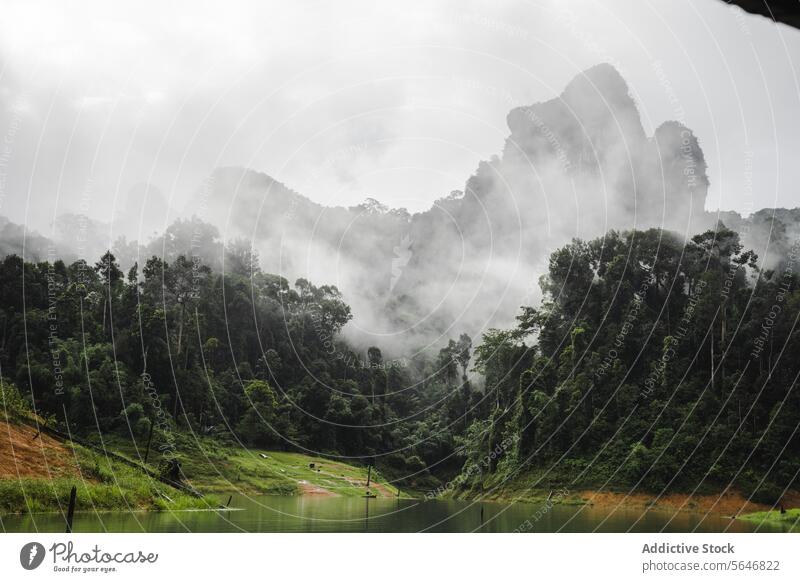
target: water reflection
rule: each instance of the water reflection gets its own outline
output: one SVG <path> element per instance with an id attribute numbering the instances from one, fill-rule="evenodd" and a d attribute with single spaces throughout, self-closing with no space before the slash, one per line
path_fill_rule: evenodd
<path id="1" fill-rule="evenodd" d="M 586 506 L 555 505 L 543 513 L 541 504 L 474 503 L 444 500 L 430 501 L 393 498 L 315 497 L 250 497 L 234 496 L 229 509 L 215 511 L 75 513 L 75 532 L 351 532 L 511 532 L 515 531 L 538 532 L 660 532 L 719 532 L 782 531 L 788 528 L 696 513 L 623 508 L 615 509 Z M 60 514 L 32 514 L 3 517 L 0 521 L 5 532 L 64 532 L 64 520 Z"/>

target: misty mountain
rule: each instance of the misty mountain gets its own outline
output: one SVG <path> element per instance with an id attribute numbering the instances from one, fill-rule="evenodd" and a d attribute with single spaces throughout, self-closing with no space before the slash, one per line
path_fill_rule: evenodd
<path id="1" fill-rule="evenodd" d="M 704 209 L 709 183 L 702 148 L 690 128 L 667 119 L 648 137 L 625 80 L 612 65 L 600 64 L 576 76 L 559 95 L 547 101 L 513 109 L 507 116 L 509 134 L 499 155 L 480 163 L 461 191 L 454 191 L 435 202 L 429 210 L 411 215 L 406 209 L 391 209 L 372 199 L 353 207 L 330 207 L 314 202 L 267 175 L 246 168 L 219 168 L 203 183 L 181 219 L 162 229 L 172 211 L 156 186 L 142 185 L 132 190 L 111 226 L 73 215 L 59 217 L 56 227 L 60 248 L 82 249 L 81 256 L 99 256 L 102 248 L 111 248 L 124 268 L 154 254 L 171 261 L 179 254 L 193 255 L 215 269 L 242 272 L 255 260 L 263 271 L 282 275 L 291 281 L 301 277 L 336 285 L 353 309 L 354 321 L 343 330 L 357 346 L 381 345 L 390 354 L 405 354 L 465 333 L 475 336 L 489 328 L 510 325 L 522 304 L 534 304 L 542 297 L 537 278 L 547 270 L 550 252 L 575 238 L 592 239 L 612 230 L 663 228 L 687 237 L 715 225 L 718 219 L 743 234 L 743 239 L 773 268 L 788 251 L 790 238 L 800 233 L 800 210 L 763 210 L 746 219 L 735 213 L 707 213 Z M 164 232 L 140 245 L 125 238 L 158 230 Z"/>
<path id="2" fill-rule="evenodd" d="M 51 250 L 56 248 L 50 239 L 21 225 L 11 222 L 5 217 L 0 216 L 0 256 L 15 255 L 28 257 L 31 261 L 47 261 Z M 67 251 L 62 253 L 65 260 L 71 260 L 75 255 Z M 57 256 L 62 256 L 60 250 Z"/>
<path id="3" fill-rule="evenodd" d="M 337 284 L 354 310 L 356 324 L 348 327 L 353 338 L 369 343 L 396 344 L 405 350 L 466 331 L 471 334 L 511 321 L 522 303 L 539 298 L 538 279 L 549 251 L 574 237 L 591 238 L 613 229 L 660 227 L 686 234 L 694 233 L 712 220 L 703 210 L 709 182 L 702 151 L 692 131 L 675 121 L 665 121 L 651 137 L 645 134 L 636 105 L 623 78 L 611 65 L 601 64 L 577 76 L 560 95 L 548 101 L 512 110 L 506 118 L 510 132 L 500 155 L 480 164 L 463 189 L 436 201 L 429 210 L 412 215 L 403 209 L 388 209 L 373 199 L 354 207 L 328 207 L 315 203 L 266 175 L 242 168 L 223 168 L 213 173 L 198 195 L 196 217 L 213 222 L 227 239 L 240 237 L 252 242 L 265 271 Z"/>

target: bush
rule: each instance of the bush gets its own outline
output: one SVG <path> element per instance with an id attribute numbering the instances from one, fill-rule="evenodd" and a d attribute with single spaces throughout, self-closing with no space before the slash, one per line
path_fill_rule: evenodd
<path id="1" fill-rule="evenodd" d="M 0 378 L 0 418 L 8 422 L 23 417 L 30 415 L 31 411 L 29 404 L 22 396 L 15 385 Z"/>
<path id="2" fill-rule="evenodd" d="M 408 471 L 416 473 L 421 473 L 426 470 L 426 466 L 422 459 L 418 455 L 414 455 L 409 457 L 405 460 L 405 467 Z"/>

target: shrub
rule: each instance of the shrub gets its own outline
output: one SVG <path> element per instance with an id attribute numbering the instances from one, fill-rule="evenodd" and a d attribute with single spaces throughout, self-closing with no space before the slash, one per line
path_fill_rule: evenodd
<path id="1" fill-rule="evenodd" d="M 12 421 L 21 417 L 28 416 L 31 412 L 28 402 L 24 399 L 15 385 L 0 378 L 0 418 L 8 422 Z"/>

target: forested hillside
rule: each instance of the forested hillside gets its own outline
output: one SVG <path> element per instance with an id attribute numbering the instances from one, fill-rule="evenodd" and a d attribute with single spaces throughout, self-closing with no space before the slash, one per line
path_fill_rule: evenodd
<path id="1" fill-rule="evenodd" d="M 412 358 L 384 359 L 378 345 L 362 353 L 349 347 L 339 334 L 352 316 L 336 287 L 261 273 L 253 257 L 228 249 L 227 263 L 237 267 L 224 275 L 183 254 L 169 263 L 155 256 L 123 273 L 110 251 L 95 263 L 26 263 L 13 254 L 0 263 L 1 362 L 5 402 L 19 394 L 55 427 L 76 435 L 111 434 L 143 444 L 153 427 L 153 448 L 168 462 L 185 434 L 222 438 L 264 448 L 320 452 L 386 468 L 403 483 L 427 491 L 490 492 L 523 480 L 527 487 L 580 486 L 684 491 L 738 489 L 762 502 L 778 502 L 786 489 L 796 488 L 800 463 L 798 373 L 800 295 L 796 265 L 798 245 L 789 246 L 773 271 L 758 271 L 756 254 L 742 247 L 737 234 L 721 225 L 686 242 L 661 230 L 614 232 L 588 242 L 577 240 L 553 253 L 541 282 L 545 298 L 541 305 L 523 306 L 513 329 L 492 330 L 476 343 L 464 333 L 439 350 L 421 352 Z"/>
<path id="2" fill-rule="evenodd" d="M 541 279 L 546 298 L 540 307 L 524 307 L 515 328 L 489 332 L 478 349 L 476 366 L 486 377 L 486 392 L 493 396 L 490 416 L 473 424 L 463 443 L 467 459 L 459 486 L 484 491 L 523 479 L 527 487 L 625 487 L 647 491 L 721 491 L 731 487 L 764 503 L 777 503 L 788 489 L 797 488 L 800 463 L 798 372 L 800 297 L 797 268 L 799 245 L 790 246 L 774 270 L 762 273 L 753 268 L 757 257 L 739 243 L 739 235 L 722 226 L 685 242 L 660 231 L 616 233 L 588 242 L 576 240 L 552 254 L 547 275 Z"/>
<path id="3" fill-rule="evenodd" d="M 0 265 L 0 363 L 6 394 L 19 391 L 53 425 L 77 435 L 112 433 L 144 443 L 154 426 L 153 446 L 167 460 L 175 450 L 175 431 L 232 437 L 247 445 L 342 455 L 366 465 L 377 462 L 403 475 L 409 483 L 429 483 L 428 464 L 438 464 L 439 470 L 455 472 L 459 466 L 446 458 L 452 450 L 451 424 L 468 412 L 472 393 L 467 382 L 454 397 L 448 393 L 458 379 L 452 357 L 439 367 L 435 358 L 384 360 L 379 346 L 358 354 L 338 336 L 352 315 L 335 287 L 298 280 L 293 285 L 281 277 L 260 272 L 251 257 L 227 255 L 229 272 L 224 276 L 203 265 L 200 259 L 180 255 L 170 263 L 154 256 L 124 275 L 110 251 L 94 264 L 53 262 L 25 263 L 16 255 L 7 256 Z M 469 338 L 461 362 L 464 373 L 468 364 Z"/>

